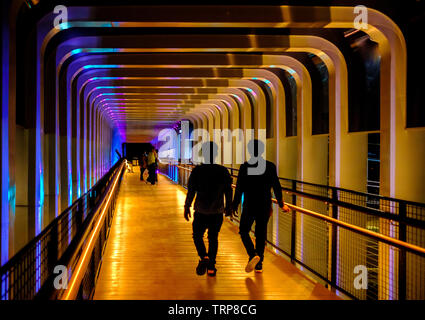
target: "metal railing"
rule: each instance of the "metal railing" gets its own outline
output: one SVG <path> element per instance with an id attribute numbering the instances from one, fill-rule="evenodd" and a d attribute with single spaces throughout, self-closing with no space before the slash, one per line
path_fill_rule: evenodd
<path id="1" fill-rule="evenodd" d="M 284 213 L 274 203 L 273 214 L 268 226 L 268 245 L 289 258 L 295 264 L 313 274 L 331 288 L 335 289 L 354 299 L 425 299 L 425 204 L 418 203 L 334 187 L 280 178 L 285 202 L 292 209 L 290 213 Z M 186 188 L 192 165 L 184 165 L 176 163 L 160 163 L 160 172 Z M 228 167 L 235 186 L 238 169 Z M 359 280 L 362 275 L 359 270 L 366 270 L 367 286 Z"/>
<path id="2" fill-rule="evenodd" d="M 63 299 L 72 292 L 72 298 L 89 298 L 94 288 L 96 272 L 99 266 L 102 250 L 107 237 L 107 232 L 111 222 L 118 188 L 124 168 L 124 160 L 120 159 L 93 187 L 50 223 L 46 228 L 0 268 L 1 300 L 57 299 Z M 64 266 L 68 272 L 66 277 L 68 289 L 72 290 L 59 289 L 54 288 L 54 280 L 59 273 L 54 269 L 58 266 Z M 90 262 L 84 266 L 79 263 L 84 256 Z M 84 275 L 83 279 L 77 283 L 74 279 L 77 274 Z M 84 250 L 89 243 L 93 249 L 89 252 Z M 98 230 L 97 234 L 90 238 L 94 230 Z"/>

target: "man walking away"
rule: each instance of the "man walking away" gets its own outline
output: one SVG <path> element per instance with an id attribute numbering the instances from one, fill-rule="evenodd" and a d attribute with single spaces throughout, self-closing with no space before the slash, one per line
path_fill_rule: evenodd
<path id="1" fill-rule="evenodd" d="M 271 189 L 272 187 L 279 207 L 288 212 L 289 208 L 284 204 L 282 196 L 282 191 L 275 164 L 262 158 L 264 151 L 264 144 L 258 140 L 251 140 L 248 144 L 248 149 L 251 159 L 240 166 L 233 203 L 233 209 L 236 213 L 243 193 L 244 195 L 242 213 L 240 221 L 240 234 L 243 243 L 249 256 L 249 261 L 245 269 L 246 272 L 252 272 L 255 267 L 256 272 L 262 272 L 262 264 L 264 257 L 264 253 L 267 236 L 267 224 L 272 212 Z M 249 234 L 252 226 L 255 221 L 255 248 Z M 260 167 L 260 161 L 265 161 L 265 169 L 261 173 L 255 172 L 254 168 Z"/>
<path id="2" fill-rule="evenodd" d="M 196 198 L 194 206 L 194 217 L 192 225 L 193 229 L 193 238 L 196 249 L 200 259 L 195 272 L 199 275 L 203 275 L 208 271 L 208 276 L 215 276 L 217 271 L 215 267 L 218 248 L 218 235 L 223 222 L 223 212 L 228 216 L 232 214 L 232 191 L 231 186 L 232 180 L 228 171 L 224 166 L 213 164 L 218 152 L 218 146 L 213 142 L 205 142 L 202 147 L 202 152 L 204 159 L 204 164 L 194 167 L 189 177 L 187 197 L 185 202 L 184 217 L 188 222 L 191 215 L 190 208 L 196 193 Z M 207 253 L 203 237 L 206 230 L 208 230 L 208 240 L 209 244 Z M 224 196 L 226 203 L 226 210 L 224 206 Z"/>

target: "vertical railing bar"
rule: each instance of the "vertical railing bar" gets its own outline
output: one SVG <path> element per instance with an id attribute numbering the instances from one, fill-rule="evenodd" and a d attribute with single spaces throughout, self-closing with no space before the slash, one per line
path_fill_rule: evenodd
<path id="1" fill-rule="evenodd" d="M 331 225 L 331 267 L 330 265 L 331 271 L 331 277 L 330 281 L 332 286 L 336 287 L 337 285 L 337 226 L 335 225 Z M 332 204 L 331 206 L 332 218 L 337 219 L 338 219 L 338 206 L 334 203 L 337 203 L 338 199 L 338 191 L 335 187 L 331 189 L 332 195 Z"/>

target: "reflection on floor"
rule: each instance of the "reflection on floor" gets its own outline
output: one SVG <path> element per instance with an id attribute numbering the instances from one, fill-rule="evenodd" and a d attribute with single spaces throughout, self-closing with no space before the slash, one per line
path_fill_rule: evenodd
<path id="1" fill-rule="evenodd" d="M 94 299 L 205 299 L 339 299 L 336 295 L 321 285 L 311 280 L 290 263 L 270 251 L 266 251 L 263 274 L 245 273 L 244 268 L 247 261 L 247 256 L 238 234 L 237 227 L 226 220 L 219 235 L 219 250 L 217 260 L 217 276 L 213 278 L 206 276 L 197 276 L 195 270 L 198 260 L 192 238 L 191 223 L 183 219 L 183 206 L 186 193 L 184 188 L 177 186 L 159 174 L 159 185 L 148 185 L 139 180 L 140 173 L 136 169 L 134 173 L 126 173 L 122 183 L 110 235 L 103 260 L 95 293 Z"/>

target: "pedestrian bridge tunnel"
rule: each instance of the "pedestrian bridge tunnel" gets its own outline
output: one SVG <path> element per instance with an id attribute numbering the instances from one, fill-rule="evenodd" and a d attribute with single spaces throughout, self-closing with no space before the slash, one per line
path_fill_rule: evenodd
<path id="1" fill-rule="evenodd" d="M 348 5 L 346 1 L 324 1 L 323 6 L 269 5 L 137 5 L 123 1 L 80 1 L 8 0 L 2 2 L 1 83 L 1 299 L 299 299 L 425 299 L 425 115 L 416 78 L 423 68 L 419 55 L 423 4 L 417 3 L 401 10 L 377 5 L 375 1 L 364 1 L 364 6 Z M 245 145 L 254 138 L 265 142 L 264 158 L 275 163 L 286 203 L 292 211 L 283 213 L 275 201 L 267 229 L 267 245 L 263 274 L 243 274 L 247 258 L 238 233 L 239 216 L 225 219 L 220 235 L 216 278 L 206 280 L 194 274 L 198 258 L 193 244 L 191 224 L 182 218 L 188 177 L 196 164 L 203 161 L 197 149 L 201 142 L 212 140 L 218 145 L 217 162 L 227 168 L 235 185 L 240 165 L 250 157 Z M 147 142 L 159 150 L 158 185 L 149 185 L 140 180 L 140 160 L 128 156 L 126 147 Z M 57 275 L 65 271 L 67 288 L 59 287 Z M 176 277 L 171 291 L 166 278 L 170 272 Z"/>

